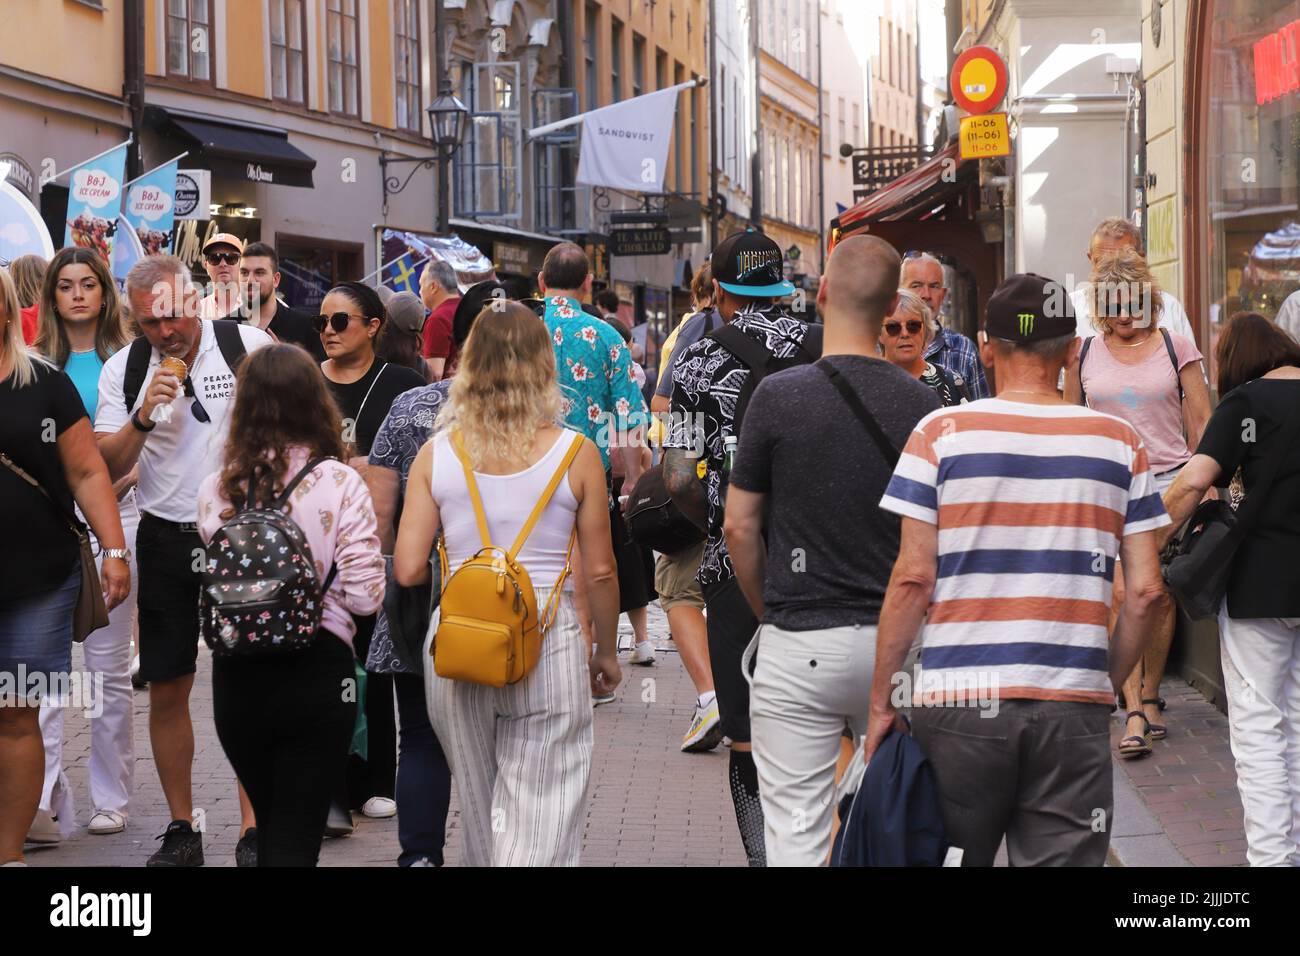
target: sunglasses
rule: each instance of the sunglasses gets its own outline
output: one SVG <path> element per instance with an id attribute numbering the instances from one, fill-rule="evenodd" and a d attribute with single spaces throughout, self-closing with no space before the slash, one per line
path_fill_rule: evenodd
<path id="1" fill-rule="evenodd" d="M 348 326 L 354 316 L 346 312 L 337 312 L 327 316 L 323 314 L 318 315 L 312 319 L 312 324 L 318 335 L 323 334 L 327 325 L 336 333 L 342 333 Z"/>
<path id="2" fill-rule="evenodd" d="M 892 337 L 900 335 L 903 329 L 904 324 L 897 321 L 884 322 L 883 328 L 886 334 Z M 917 335 L 922 331 L 923 325 L 922 321 L 918 320 L 908 320 L 905 324 L 908 333 L 912 335 Z"/>
<path id="3" fill-rule="evenodd" d="M 227 253 L 213 253 L 205 254 L 205 258 L 208 263 L 212 265 L 216 265 L 223 262 L 228 265 L 235 265 L 241 260 L 241 253 L 232 252 Z"/>
<path id="4" fill-rule="evenodd" d="M 197 398 L 191 378 L 187 375 L 183 383 L 184 395 L 188 398 L 193 399 L 190 410 L 194 418 L 201 423 L 210 423 L 210 417 Z"/>

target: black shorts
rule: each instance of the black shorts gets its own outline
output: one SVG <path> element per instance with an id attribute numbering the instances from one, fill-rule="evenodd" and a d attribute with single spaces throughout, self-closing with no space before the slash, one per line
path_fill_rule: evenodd
<path id="1" fill-rule="evenodd" d="M 198 606 L 201 567 L 206 559 L 202 541 L 194 525 L 182 526 L 145 513 L 141 515 L 137 533 L 139 650 L 141 679 L 152 682 L 178 678 L 195 673 L 199 639 Z"/>
<path id="2" fill-rule="evenodd" d="M 709 654 L 723 734 L 734 742 L 747 743 L 751 742 L 750 719 L 750 687 L 742 671 L 742 658 L 758 627 L 758 622 L 736 579 L 732 577 L 723 582 L 704 586 Z"/>

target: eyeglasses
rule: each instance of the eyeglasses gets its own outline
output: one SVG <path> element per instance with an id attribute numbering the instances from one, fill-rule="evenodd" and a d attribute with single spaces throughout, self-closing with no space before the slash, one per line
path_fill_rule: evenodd
<path id="1" fill-rule="evenodd" d="M 347 328 L 349 323 L 354 317 L 348 312 L 337 312 L 327 316 L 323 314 L 318 315 L 312 319 L 312 324 L 318 334 L 323 334 L 327 325 L 332 328 L 335 333 L 341 333 Z"/>
<path id="2" fill-rule="evenodd" d="M 184 393 L 187 398 L 193 399 L 190 410 L 194 418 L 201 423 L 210 423 L 210 417 L 199 401 L 196 394 L 191 378 L 187 375 L 183 383 Z"/>
<path id="3" fill-rule="evenodd" d="M 885 322 L 883 328 L 886 334 L 892 337 L 895 337 L 901 334 L 904 324 L 897 321 Z M 922 331 L 923 325 L 922 321 L 918 320 L 908 320 L 905 324 L 907 332 L 912 335 L 917 335 Z"/>
<path id="4" fill-rule="evenodd" d="M 228 253 L 211 253 L 205 254 L 205 258 L 208 263 L 212 265 L 216 265 L 223 262 L 228 265 L 235 265 L 241 260 L 241 254 L 236 252 L 230 252 Z"/>

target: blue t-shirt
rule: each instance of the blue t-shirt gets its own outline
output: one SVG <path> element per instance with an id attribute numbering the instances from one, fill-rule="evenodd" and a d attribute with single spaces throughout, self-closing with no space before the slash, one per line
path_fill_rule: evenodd
<path id="1" fill-rule="evenodd" d="M 93 425 L 98 397 L 98 383 L 101 370 L 105 363 L 94 349 L 86 352 L 70 352 L 63 370 L 73 382 Z"/>

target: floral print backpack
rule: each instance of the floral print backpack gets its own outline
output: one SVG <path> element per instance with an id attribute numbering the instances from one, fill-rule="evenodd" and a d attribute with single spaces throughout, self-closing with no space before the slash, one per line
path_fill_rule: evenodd
<path id="1" fill-rule="evenodd" d="M 338 568 L 332 567 L 322 583 L 307 540 L 299 526 L 283 509 L 297 484 L 326 458 L 313 459 L 288 482 L 282 494 L 267 507 L 247 507 L 233 515 L 213 535 L 207 547 L 199 601 L 200 631 L 216 657 L 250 657 L 297 651 L 309 647 L 322 620 L 323 600 Z"/>

